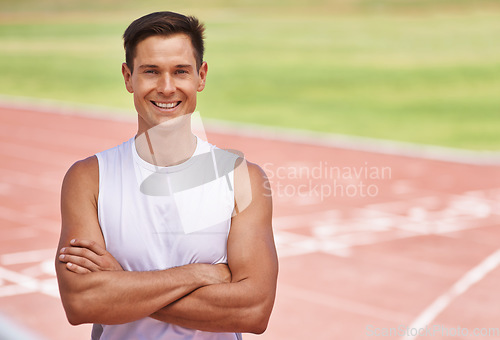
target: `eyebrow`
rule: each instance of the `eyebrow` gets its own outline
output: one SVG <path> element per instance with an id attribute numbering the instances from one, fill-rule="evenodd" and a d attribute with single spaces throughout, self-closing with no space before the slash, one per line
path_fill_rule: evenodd
<path id="1" fill-rule="evenodd" d="M 153 65 L 147 64 L 145 65 L 141 65 L 140 64 L 139 69 L 148 68 L 158 68 L 158 66 L 157 65 Z"/>
<path id="2" fill-rule="evenodd" d="M 150 64 L 139 65 L 139 69 L 150 68 L 159 68 L 159 66 L 158 65 Z M 188 64 L 179 64 L 174 66 L 176 67 L 174 68 L 192 68 L 192 65 Z"/>

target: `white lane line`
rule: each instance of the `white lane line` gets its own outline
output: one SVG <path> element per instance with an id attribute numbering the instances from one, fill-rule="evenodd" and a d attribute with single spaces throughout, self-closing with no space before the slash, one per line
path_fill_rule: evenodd
<path id="1" fill-rule="evenodd" d="M 51 279 L 47 279 L 40 281 L 40 290 L 39 288 L 40 293 L 59 299 L 60 299 L 59 289 L 58 282 L 56 278 L 49 278 Z"/>
<path id="2" fill-rule="evenodd" d="M 294 143 L 302 143 L 315 146 L 337 148 L 347 150 L 366 152 L 394 156 L 399 156 L 437 161 L 443 161 L 451 163 L 500 166 L 500 152 L 494 151 L 477 151 L 432 145 L 428 145 L 366 137 L 362 137 L 286 128 L 277 126 L 265 126 L 252 124 L 221 121 L 213 119 L 205 119 L 207 134 L 211 132 L 234 136 L 234 135 L 272 140 L 287 141 Z"/>
<path id="3" fill-rule="evenodd" d="M 48 258 L 55 258 L 56 250 L 54 247 L 49 249 L 44 249 L 28 251 L 7 254 L 0 256 L 0 263 L 3 265 L 11 265 L 15 264 L 28 263 L 39 262 Z"/>
<path id="4" fill-rule="evenodd" d="M 0 279 L 5 282 L 10 282 L 15 283 L 0 287 L 0 297 L 11 296 L 38 292 L 47 295 L 54 297 L 59 297 L 57 280 L 55 278 L 51 278 L 42 280 L 38 280 L 28 276 L 0 267 Z"/>
<path id="5" fill-rule="evenodd" d="M 405 320 L 410 320 L 411 316 L 406 314 L 397 312 L 387 309 L 373 306 L 366 304 L 332 296 L 307 289 L 300 288 L 280 283 L 278 286 L 278 293 L 310 303 L 313 303 L 340 310 L 358 315 L 361 315 L 378 320 L 382 320 L 404 325 Z"/>
<path id="6" fill-rule="evenodd" d="M 14 285 L 9 285 L 4 287 L 0 287 L 0 298 L 4 297 L 15 296 L 25 294 L 33 293 L 37 291 L 36 289 L 31 288 L 22 286 Z"/>
<path id="7" fill-rule="evenodd" d="M 332 238 L 325 238 L 313 236 L 309 236 L 286 232 L 287 231 L 277 230 L 275 234 L 276 243 L 278 255 L 281 258 L 293 256 L 302 255 L 319 252 L 342 257 L 347 257 L 351 255 L 350 244 L 338 241 L 338 239 Z"/>
<path id="8" fill-rule="evenodd" d="M 449 288 L 445 293 L 440 296 L 433 302 L 413 321 L 409 327 L 411 329 L 417 329 L 424 328 L 428 325 L 459 296 L 466 292 L 469 288 L 484 278 L 489 273 L 495 269 L 500 265 L 500 248 L 475 267 L 470 270 Z M 417 336 L 406 335 L 402 340 L 414 340 Z"/>
<path id="9" fill-rule="evenodd" d="M 18 285 L 19 286 L 32 291 L 37 291 L 39 287 L 39 282 L 35 279 L 4 268 L 0 267 L 0 278 L 4 279 L 4 280 L 12 282 Z"/>
<path id="10" fill-rule="evenodd" d="M 137 119 L 136 117 L 137 113 L 132 109 L 120 109 L 109 107 L 72 102 L 57 100 L 19 96 L 13 96 L 0 94 L 0 107 L 7 109 L 23 110 L 43 113 L 65 115 L 72 115 L 97 119 L 102 120 L 136 123 Z"/>
<path id="11" fill-rule="evenodd" d="M 342 211 L 335 209 L 325 210 L 294 215 L 290 215 L 280 216 L 273 217 L 273 226 L 275 229 L 282 230 L 309 227 L 315 224 L 322 224 L 328 222 L 328 223 L 339 222 L 344 221 L 341 219 Z"/>

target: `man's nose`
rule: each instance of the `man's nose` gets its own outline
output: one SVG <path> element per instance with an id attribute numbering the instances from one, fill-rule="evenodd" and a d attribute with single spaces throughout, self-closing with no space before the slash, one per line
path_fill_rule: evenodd
<path id="1" fill-rule="evenodd" d="M 176 91 L 175 90 L 175 81 L 170 74 L 166 73 L 159 78 L 157 86 L 157 91 L 162 94 L 167 95 L 171 94 Z"/>

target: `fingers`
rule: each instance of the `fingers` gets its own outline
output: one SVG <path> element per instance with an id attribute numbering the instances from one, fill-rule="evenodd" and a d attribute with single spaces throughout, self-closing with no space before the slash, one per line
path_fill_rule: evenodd
<path id="1" fill-rule="evenodd" d="M 99 265 L 99 256 L 92 251 L 86 248 L 81 248 L 76 246 L 74 247 L 66 247 L 61 249 L 60 252 L 61 256 L 73 259 L 79 258 L 83 259 L 78 262 L 86 262 L 77 264 L 82 264 L 91 263 L 94 265 Z M 68 260 L 64 262 L 74 262 Z M 87 268 L 90 269 L 92 268 Z"/>
<path id="2" fill-rule="evenodd" d="M 98 266 L 87 258 L 66 253 L 59 255 L 59 261 L 67 264 L 67 268 L 71 271 L 78 273 L 83 273 L 94 272 L 99 270 Z"/>
<path id="3" fill-rule="evenodd" d="M 94 241 L 76 239 L 72 239 L 70 242 L 71 246 L 85 248 L 90 250 L 96 254 L 101 256 L 107 254 L 106 250 Z"/>
<path id="4" fill-rule="evenodd" d="M 232 280 L 232 274 L 230 270 L 228 265 L 223 263 L 220 263 L 215 265 L 215 268 L 217 268 L 220 281 L 220 283 L 230 283 Z"/>
<path id="5" fill-rule="evenodd" d="M 65 247 L 60 250 L 59 260 L 62 262 L 67 263 L 67 269 L 76 273 L 84 273 L 99 271 L 99 257 L 98 253 L 104 250 L 93 241 L 90 241 L 73 239 L 70 243 L 71 247 Z"/>
<path id="6" fill-rule="evenodd" d="M 71 239 L 69 247 L 65 247 L 60 250 L 60 255 L 59 259 L 63 262 L 75 264 L 91 272 L 102 271 L 108 271 L 123 270 L 121 266 L 112 255 L 101 246 L 94 241 L 74 239 Z M 81 270 L 77 272 L 81 274 Z"/>
<path id="7" fill-rule="evenodd" d="M 69 262 L 66 265 L 67 269 L 75 273 L 80 274 L 84 274 L 92 272 L 89 269 L 85 268 L 73 263 Z"/>

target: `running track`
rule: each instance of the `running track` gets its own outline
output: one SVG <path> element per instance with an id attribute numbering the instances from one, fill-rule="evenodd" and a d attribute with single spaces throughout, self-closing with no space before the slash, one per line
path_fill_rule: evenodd
<path id="1" fill-rule="evenodd" d="M 500 339 L 500 166 L 444 161 L 335 147 L 322 142 L 293 141 L 268 132 L 266 138 L 237 129 L 222 129 L 212 126 L 208 130 L 208 140 L 213 144 L 242 151 L 247 159 L 263 166 L 269 175 L 274 191 L 274 229 L 280 261 L 279 284 L 276 303 L 268 330 L 259 338 L 273 340 L 331 339 L 354 340 L 375 338 L 374 333 L 398 327 L 425 328 L 436 331 L 431 339 L 457 339 L 474 338 L 472 332 L 477 328 L 488 339 Z M 21 339 L 73 340 L 89 339 L 90 326 L 71 327 L 67 322 L 59 299 L 53 264 L 59 231 L 59 189 L 65 171 L 75 161 L 127 140 L 135 131 L 135 121 L 97 118 L 90 115 L 52 113 L 45 110 L 32 110 L 0 105 L 0 329 L 0 339 Z M 391 339 L 413 339 L 412 329 Z M 246 339 L 258 338 L 247 334 Z"/>

